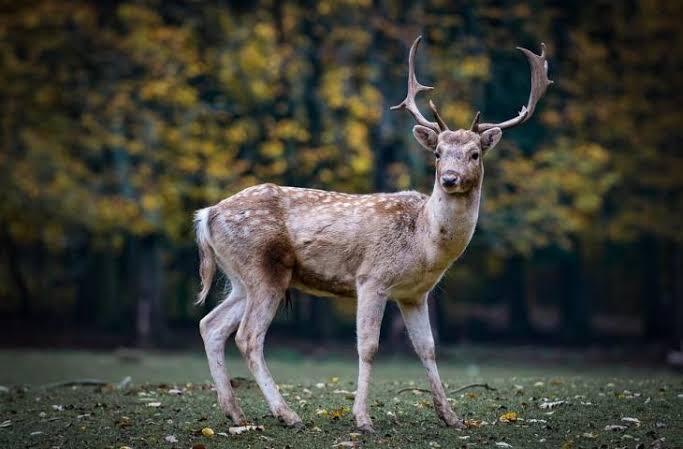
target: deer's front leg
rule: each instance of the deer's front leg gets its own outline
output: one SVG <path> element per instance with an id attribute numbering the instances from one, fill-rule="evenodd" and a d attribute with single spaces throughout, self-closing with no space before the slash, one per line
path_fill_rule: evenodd
<path id="1" fill-rule="evenodd" d="M 409 335 L 414 347 L 426 370 L 432 393 L 435 410 L 440 418 L 449 426 L 463 428 L 463 421 L 454 413 L 449 404 L 439 375 L 435 359 L 435 347 L 428 314 L 427 294 L 418 304 L 399 304 L 400 309 Z"/>
<path id="2" fill-rule="evenodd" d="M 357 346 L 359 358 L 359 368 L 357 388 L 353 409 L 357 427 L 364 432 L 373 432 L 372 421 L 369 415 L 367 404 L 369 382 L 373 360 L 378 348 L 381 323 L 385 308 L 387 299 L 383 289 L 367 286 L 358 288 L 357 325 Z"/>

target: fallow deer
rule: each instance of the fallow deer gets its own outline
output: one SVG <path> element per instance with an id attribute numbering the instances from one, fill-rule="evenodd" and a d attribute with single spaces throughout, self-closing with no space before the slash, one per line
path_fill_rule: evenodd
<path id="1" fill-rule="evenodd" d="M 416 93 L 432 89 L 416 81 L 414 66 L 419 36 L 410 49 L 408 65 L 408 92 L 403 102 L 391 109 L 406 109 L 417 120 L 412 132 L 418 142 L 435 156 L 436 174 L 431 196 L 412 191 L 360 195 L 264 184 L 248 188 L 210 207 L 196 211 L 195 218 L 202 286 L 196 303 L 203 303 L 209 292 L 217 264 L 230 281 L 231 290 L 226 299 L 200 321 L 200 330 L 221 409 L 236 423 L 245 423 L 245 417 L 235 397 L 225 365 L 224 351 L 226 340 L 236 330 L 235 341 L 274 415 L 288 426 L 303 426 L 300 417 L 287 405 L 265 363 L 263 349 L 265 335 L 288 288 L 294 288 L 315 295 L 357 299 L 357 347 L 359 358 L 359 372 L 353 412 L 358 428 L 364 431 L 373 431 L 367 405 L 368 387 L 373 359 L 378 348 L 380 325 L 387 300 L 394 300 L 400 309 L 411 341 L 426 370 L 437 414 L 448 426 L 463 427 L 463 422 L 450 407 L 435 363 L 435 347 L 428 317 L 427 296 L 451 264 L 462 254 L 472 237 L 477 222 L 484 169 L 482 157 L 499 142 L 503 129 L 521 124 L 529 119 L 550 83 L 544 45 L 540 56 L 520 47 L 528 60 L 531 72 L 531 90 L 528 102 L 516 117 L 500 123 L 480 123 L 478 113 L 469 129 L 450 131 L 430 100 L 430 106 L 436 122 L 429 121 L 420 113 L 415 102 Z"/>

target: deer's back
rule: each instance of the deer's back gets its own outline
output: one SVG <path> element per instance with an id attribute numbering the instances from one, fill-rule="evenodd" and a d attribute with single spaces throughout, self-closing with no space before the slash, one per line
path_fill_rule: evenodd
<path id="1" fill-rule="evenodd" d="M 349 297 L 355 296 L 356 279 L 366 271 L 371 272 L 417 262 L 404 260 L 415 242 L 414 236 L 420 211 L 427 197 L 417 192 L 403 192 L 387 194 L 357 195 L 308 189 L 262 184 L 244 190 L 228 198 L 212 208 L 211 231 L 215 244 L 220 247 L 219 259 L 224 258 L 242 277 L 250 273 L 267 271 L 269 276 L 279 277 L 284 272 L 291 273 L 291 279 L 286 280 L 290 286 L 318 295 Z"/>

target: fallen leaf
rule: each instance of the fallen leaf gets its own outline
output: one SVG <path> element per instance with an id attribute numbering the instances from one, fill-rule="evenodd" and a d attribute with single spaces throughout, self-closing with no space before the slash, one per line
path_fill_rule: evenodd
<path id="1" fill-rule="evenodd" d="M 623 417 L 621 420 L 621 421 L 626 422 L 630 424 L 635 424 L 636 427 L 639 427 L 641 425 L 641 421 L 637 418 L 629 417 Z"/>
<path id="2" fill-rule="evenodd" d="M 331 446 L 334 447 L 356 447 L 356 443 L 352 441 L 342 441 Z"/>
<path id="3" fill-rule="evenodd" d="M 161 402 L 150 402 L 146 404 L 148 405 L 146 406 L 151 407 L 160 407 L 162 405 Z"/>
<path id="4" fill-rule="evenodd" d="M 481 427 L 482 423 L 482 421 L 481 420 L 471 419 L 464 419 L 464 424 L 466 428 L 477 428 Z"/>
<path id="5" fill-rule="evenodd" d="M 622 431 L 626 430 L 627 427 L 622 425 L 606 425 L 604 429 L 604 430 L 609 431 Z"/>
<path id="6" fill-rule="evenodd" d="M 164 438 L 166 442 L 173 443 L 177 443 L 178 441 L 177 437 L 174 435 L 168 435 Z"/>
<path id="7" fill-rule="evenodd" d="M 499 417 L 499 421 L 505 423 L 512 423 L 517 421 L 518 419 L 518 415 L 515 411 L 511 411 L 504 414 Z"/>
<path id="8" fill-rule="evenodd" d="M 39 431 L 35 431 L 30 433 L 30 436 L 35 436 L 43 434 L 45 432 Z"/>
<path id="9" fill-rule="evenodd" d="M 509 448 L 514 447 L 508 443 L 504 442 L 497 442 L 496 441 L 495 446 L 505 448 Z"/>
<path id="10" fill-rule="evenodd" d="M 336 389 L 332 392 L 335 394 L 343 394 L 351 396 L 355 396 L 356 392 L 342 389 Z"/>
<path id="11" fill-rule="evenodd" d="M 6 420 L 1 423 L 0 424 L 0 428 L 4 428 L 8 427 L 12 425 L 12 421 L 10 420 Z"/>
<path id="12" fill-rule="evenodd" d="M 349 407 L 344 406 L 328 411 L 328 415 L 330 419 L 338 419 L 346 415 L 351 411 Z"/>
<path id="13" fill-rule="evenodd" d="M 582 437 L 586 438 L 593 439 L 597 437 L 597 434 L 596 434 L 592 432 L 586 432 L 582 434 Z"/>
<path id="14" fill-rule="evenodd" d="M 261 425 L 244 425 L 246 426 L 241 426 L 229 427 L 228 431 L 232 435 L 238 435 L 248 431 L 263 431 L 265 426 Z"/>
<path id="15" fill-rule="evenodd" d="M 204 437 L 210 438 L 214 436 L 215 434 L 214 430 L 212 428 L 206 427 L 202 429 L 201 432 Z"/>
<path id="16" fill-rule="evenodd" d="M 0 393 L 8 393 L 10 391 L 8 387 L 1 385 L 0 386 Z"/>
<path id="17" fill-rule="evenodd" d="M 562 405 L 566 403 L 566 401 L 562 400 L 558 400 L 560 401 L 545 401 L 538 405 L 542 409 L 551 409 L 560 405 Z"/>
<path id="18" fill-rule="evenodd" d="M 168 390 L 168 394 L 173 395 L 180 395 L 182 394 L 182 390 L 177 389 L 173 388 Z"/>

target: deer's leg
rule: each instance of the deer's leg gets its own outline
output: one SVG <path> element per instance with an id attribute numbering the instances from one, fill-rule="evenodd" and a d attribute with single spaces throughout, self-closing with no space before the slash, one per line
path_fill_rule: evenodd
<path id="1" fill-rule="evenodd" d="M 237 345 L 266 400 L 273 415 L 289 426 L 302 427 L 302 422 L 299 416 L 289 407 L 280 393 L 274 380 L 265 362 L 263 351 L 265 336 L 284 294 L 284 290 L 260 287 L 253 290 L 249 290 L 246 309 L 235 338 Z"/>
<path id="2" fill-rule="evenodd" d="M 427 297 L 426 295 L 418 304 L 399 304 L 400 309 L 409 335 L 416 352 L 426 370 L 432 393 L 435 410 L 440 418 L 449 426 L 463 428 L 463 421 L 454 413 L 449 404 L 438 371 L 435 359 L 435 346 L 429 320 Z"/>
<path id="3" fill-rule="evenodd" d="M 219 405 L 223 411 L 227 415 L 237 424 L 242 424 L 246 421 L 241 408 L 237 402 L 231 385 L 229 375 L 225 368 L 225 344 L 228 337 L 236 330 L 243 315 L 246 299 L 243 287 L 238 282 L 232 281 L 232 290 L 228 297 L 200 321 L 200 330 L 203 340 L 211 374 L 216 388 Z"/>
<path id="4" fill-rule="evenodd" d="M 359 368 L 357 388 L 353 409 L 357 427 L 364 432 L 373 432 L 372 421 L 368 412 L 367 400 L 368 396 L 368 389 L 372 365 L 379 343 L 380 327 L 386 304 L 387 299 L 382 289 L 368 288 L 358 288 L 357 323 L 357 346 L 359 358 Z"/>

